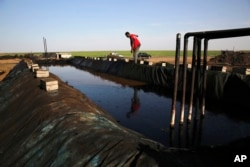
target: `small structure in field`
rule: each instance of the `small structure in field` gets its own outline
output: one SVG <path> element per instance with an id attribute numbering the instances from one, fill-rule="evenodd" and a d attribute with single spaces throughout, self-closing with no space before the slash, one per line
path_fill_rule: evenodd
<path id="1" fill-rule="evenodd" d="M 56 53 L 56 58 L 59 59 L 63 58 L 66 59 L 70 58 L 73 56 L 69 53 Z"/>

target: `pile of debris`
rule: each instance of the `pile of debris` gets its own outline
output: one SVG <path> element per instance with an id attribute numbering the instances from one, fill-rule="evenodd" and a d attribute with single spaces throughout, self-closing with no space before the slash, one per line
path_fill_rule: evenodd
<path id="1" fill-rule="evenodd" d="M 209 63 L 216 64 L 225 64 L 233 66 L 250 66 L 250 54 L 249 52 L 235 51 L 221 51 L 221 55 L 219 55 L 211 59 L 210 59 Z"/>

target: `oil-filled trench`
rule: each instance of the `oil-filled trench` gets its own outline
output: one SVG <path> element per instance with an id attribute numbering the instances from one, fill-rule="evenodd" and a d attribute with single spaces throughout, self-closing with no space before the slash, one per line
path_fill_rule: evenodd
<path id="1" fill-rule="evenodd" d="M 59 82 L 59 90 L 56 92 L 46 92 L 39 87 L 40 80 L 34 76 L 26 66 L 25 62 L 20 62 L 0 85 L 1 95 L 0 119 L 1 123 L 0 150 L 0 164 L 4 166 L 23 165 L 29 166 L 33 165 L 44 166 L 70 166 L 74 165 L 89 166 L 123 166 L 164 166 L 168 165 L 185 166 L 196 164 L 204 166 L 210 166 L 214 164 L 224 165 L 229 163 L 228 159 L 233 154 L 235 150 L 245 151 L 249 146 L 248 138 L 241 139 L 240 143 L 236 141 L 232 143 L 223 143 L 223 146 L 183 149 L 177 149 L 169 148 L 138 133 L 128 129 L 120 125 L 127 119 L 126 115 L 122 114 L 123 119 L 118 117 L 114 118 L 104 110 L 95 104 L 91 100 L 79 91 L 73 88 L 82 89 L 74 84 L 73 80 L 65 79 L 66 75 L 57 74 L 60 78 L 50 73 L 50 77 L 57 79 Z M 145 100 L 143 96 L 144 92 L 148 91 L 154 99 L 161 98 L 166 101 L 166 113 L 169 108 L 166 94 L 160 95 L 147 88 L 128 86 L 127 90 L 129 104 L 134 96 L 135 87 L 141 102 L 137 118 L 144 118 L 139 114 L 143 113 L 142 108 Z M 164 127 L 157 129 L 168 137 L 168 114 L 166 114 L 165 123 Z M 212 117 L 213 113 L 221 117 L 225 117 L 217 113 L 211 112 L 211 115 L 207 114 L 205 117 Z M 245 125 L 240 127 L 249 126 L 247 120 L 243 120 Z M 78 69 L 74 69 L 73 73 L 77 74 Z M 152 122 L 157 122 L 162 115 Z M 242 137 L 246 137 L 247 135 L 243 133 Z M 68 67 L 60 67 L 62 70 Z M 167 137 L 169 143 L 171 138 Z M 221 153 L 227 150 L 226 154 Z M 49 67 L 51 71 L 54 67 Z M 112 87 L 117 87 L 117 83 Z M 118 107 L 117 110 L 124 107 Z M 163 79 L 159 80 L 163 83 Z M 245 143 L 244 147 L 241 143 Z M 130 108 L 127 103 L 127 108 Z M 126 110 L 127 113 L 131 111 Z"/>

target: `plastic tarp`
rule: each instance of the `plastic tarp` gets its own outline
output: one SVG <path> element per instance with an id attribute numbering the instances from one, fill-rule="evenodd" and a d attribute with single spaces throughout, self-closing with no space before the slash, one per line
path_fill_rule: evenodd
<path id="1" fill-rule="evenodd" d="M 89 59 L 79 58 L 75 58 L 70 62 L 75 66 L 82 68 L 88 68 L 96 71 L 110 74 L 126 78 L 140 81 L 148 83 L 150 85 L 161 86 L 166 87 L 171 89 L 173 88 L 174 72 L 174 68 L 155 66 L 142 65 L 138 64 L 130 63 L 123 61 L 106 61 Z M 210 98 L 214 98 L 218 100 L 222 99 L 224 94 L 224 88 L 229 78 L 234 80 L 238 78 L 238 82 L 243 82 L 241 83 L 247 85 L 246 89 L 250 89 L 250 76 L 248 76 L 236 73 L 227 73 L 216 71 L 207 71 L 207 96 Z M 187 91 L 190 91 L 191 77 L 191 72 L 189 69 L 187 72 Z M 183 82 L 182 77 L 182 69 L 180 69 L 179 77 L 178 90 L 181 91 Z M 202 78 L 199 79 L 202 80 Z M 236 89 L 238 88 L 233 88 Z"/>
<path id="2" fill-rule="evenodd" d="M 40 78 L 34 78 L 33 73 L 26 68 L 24 63 L 22 62 L 12 71 L 0 86 L 0 151 L 0 166 L 164 166 L 167 164 L 172 164 L 176 166 L 183 166 L 183 162 L 168 150 L 164 146 L 120 125 L 107 113 L 96 105 L 83 94 L 68 85 L 52 74 L 49 76 L 59 81 L 59 90 L 55 92 L 47 92 L 39 87 L 40 83 Z"/>
<path id="3" fill-rule="evenodd" d="M 174 69 L 172 68 L 157 66 L 153 66 L 141 65 L 123 61 L 108 61 L 96 60 L 80 58 L 76 58 L 71 61 L 71 63 L 75 66 L 76 66 L 80 68 L 87 68 L 100 72 L 102 72 L 122 77 L 135 80 L 141 81 L 150 84 L 154 85 L 171 87 L 173 84 L 173 77 Z"/>
<path id="4" fill-rule="evenodd" d="M 83 94 L 77 90 L 71 87 L 52 74 L 49 76 L 59 81 L 59 90 L 55 92 L 47 92 L 40 88 L 40 79 L 34 78 L 34 74 L 27 69 L 24 62 L 20 62 L 12 71 L 4 81 L 0 83 L 0 166 L 151 166 L 179 166 L 230 166 L 232 155 L 235 155 L 235 151 L 249 150 L 249 138 L 221 147 L 207 147 L 189 150 L 185 149 L 165 148 L 164 146 L 120 125 L 107 113 L 96 105 Z"/>

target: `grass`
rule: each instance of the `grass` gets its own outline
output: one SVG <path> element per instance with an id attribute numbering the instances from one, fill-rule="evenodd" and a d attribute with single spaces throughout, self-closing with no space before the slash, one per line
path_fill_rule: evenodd
<path id="1" fill-rule="evenodd" d="M 102 57 L 107 55 L 111 52 L 109 51 L 80 51 L 74 52 L 74 51 L 70 53 L 74 56 L 78 56 L 97 57 Z M 175 56 L 175 50 L 143 50 L 143 52 L 147 52 L 149 54 L 153 56 L 151 57 L 162 57 L 171 56 L 169 57 Z M 118 51 L 116 52 L 126 57 L 132 57 L 132 53 L 131 55 L 130 51 Z M 216 50 L 212 51 L 208 51 L 208 55 L 211 56 L 215 56 L 220 55 L 221 51 L 219 50 Z M 188 51 L 188 56 L 190 56 L 192 55 L 192 51 Z M 181 56 L 183 55 L 183 51 L 180 52 Z"/>
<path id="2" fill-rule="evenodd" d="M 103 57 L 108 55 L 111 51 L 70 51 L 68 52 L 72 54 L 72 56 L 93 57 Z M 167 56 L 171 57 L 175 56 L 175 50 L 140 50 L 143 52 L 147 52 L 147 53 L 152 55 L 152 57 L 167 57 Z M 36 56 L 44 55 L 43 54 L 42 52 L 35 52 L 33 53 L 0 53 L 0 56 L 8 55 L 15 56 L 19 56 L 27 54 L 32 54 Z M 115 51 L 118 53 L 124 56 L 125 57 L 132 57 L 132 55 L 129 50 L 123 51 L 125 50 L 120 50 L 122 51 Z M 221 54 L 221 50 L 209 50 L 208 52 L 208 56 L 216 56 Z M 192 56 L 192 50 L 188 51 L 188 56 Z M 183 51 L 181 51 L 179 56 L 183 56 Z M 250 52 L 250 50 L 248 50 L 245 52 Z M 203 51 L 202 54 L 203 56 Z"/>

